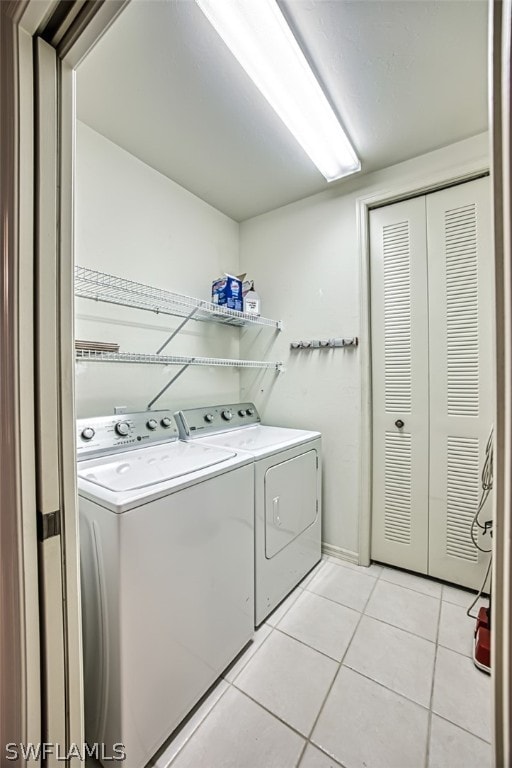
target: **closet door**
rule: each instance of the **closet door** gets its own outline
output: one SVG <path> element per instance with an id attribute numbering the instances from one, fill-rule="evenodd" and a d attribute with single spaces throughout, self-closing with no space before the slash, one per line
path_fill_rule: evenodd
<path id="1" fill-rule="evenodd" d="M 493 260 L 490 224 L 490 197 L 489 178 L 483 178 L 427 196 L 427 225 L 429 284 L 430 366 L 430 499 L 429 574 L 470 587 L 479 587 L 489 557 L 478 552 L 470 539 L 471 522 L 477 507 L 481 488 L 480 478 L 487 440 L 492 423 L 494 410 L 493 378 L 494 374 L 492 322 L 493 312 Z M 489 547 L 490 537 L 486 536 L 483 543 Z M 487 517 L 492 513 L 488 502 Z"/>
<path id="2" fill-rule="evenodd" d="M 372 558 L 426 574 L 428 566 L 428 427 L 429 411 L 428 388 L 428 332 L 427 261 L 425 231 L 425 198 L 421 197 L 370 211 L 372 372 L 373 390 L 373 477 L 372 510 Z"/>

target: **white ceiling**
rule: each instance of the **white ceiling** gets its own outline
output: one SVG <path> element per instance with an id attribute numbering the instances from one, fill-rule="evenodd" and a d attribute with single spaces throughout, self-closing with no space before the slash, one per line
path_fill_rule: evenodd
<path id="1" fill-rule="evenodd" d="M 325 189 L 328 185 L 213 30 L 193 0 L 132 0 L 77 71 L 77 117 L 134 155 L 233 218 L 239 221 Z M 352 139 L 365 172 L 382 168 L 478 133 L 487 129 L 487 1 L 479 0 L 287 0 L 280 3 L 319 79 Z"/>

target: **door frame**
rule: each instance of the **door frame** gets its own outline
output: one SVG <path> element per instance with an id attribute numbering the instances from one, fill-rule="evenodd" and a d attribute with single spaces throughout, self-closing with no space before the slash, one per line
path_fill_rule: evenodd
<path id="1" fill-rule="evenodd" d="M 83 755 L 83 699 L 81 625 L 75 449 L 73 303 L 73 179 L 75 117 L 74 70 L 127 4 L 128 0 L 10 0 L 0 3 L 2 106 L 2 196 L 1 245 L 3 291 L 2 362 L 1 403 L 3 420 L 0 473 L 2 477 L 2 547 L 5 582 L 0 601 L 1 616 L 0 659 L 2 678 L 0 725 L 6 744 L 0 744 L 0 762 L 8 744 L 51 744 L 45 765 L 81 765 L 79 756 L 61 759 L 75 744 Z M 43 330 L 39 313 L 45 297 L 38 295 L 38 285 L 52 286 L 57 311 L 45 313 Z M 59 472 L 51 472 L 52 493 L 48 493 L 48 474 L 42 472 L 41 457 L 47 449 L 59 464 Z M 56 351 L 46 359 L 44 345 L 38 356 L 37 327 L 45 345 L 53 343 Z M 20 749 L 17 765 L 40 765 L 39 757 L 25 759 Z M 45 48 L 44 67 L 37 53 Z M 44 223 L 44 232 L 37 231 L 38 220 Z M 47 643 L 40 641 L 45 629 L 48 633 Z"/>

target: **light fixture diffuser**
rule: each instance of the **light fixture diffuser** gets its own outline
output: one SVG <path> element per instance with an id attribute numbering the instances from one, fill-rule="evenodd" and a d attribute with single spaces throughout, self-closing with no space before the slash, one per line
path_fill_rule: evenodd
<path id="1" fill-rule="evenodd" d="M 326 179 L 332 181 L 360 170 L 360 162 L 348 138 L 331 107 L 275 0 L 195 0 L 199 7 L 252 80 Z"/>

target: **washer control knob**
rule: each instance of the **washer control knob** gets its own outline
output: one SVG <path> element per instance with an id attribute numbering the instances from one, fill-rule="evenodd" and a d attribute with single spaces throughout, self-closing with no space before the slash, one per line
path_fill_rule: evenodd
<path id="1" fill-rule="evenodd" d="M 242 409 L 238 411 L 238 415 L 241 417 L 245 417 L 247 414 L 246 410 Z"/>
<path id="2" fill-rule="evenodd" d="M 158 424 L 156 420 L 154 419 L 149 419 L 146 424 L 147 428 L 151 430 L 155 430 L 157 428 Z"/>
<path id="3" fill-rule="evenodd" d="M 116 433 L 120 436 L 125 436 L 129 434 L 129 430 L 130 428 L 128 423 L 120 421 L 116 423 L 115 428 Z"/>
<path id="4" fill-rule="evenodd" d="M 227 421 L 231 420 L 233 416 L 232 410 L 226 409 L 224 410 L 223 410 L 221 414 L 223 419 L 224 419 Z"/>
<path id="5" fill-rule="evenodd" d="M 81 437 L 85 440 L 90 440 L 94 437 L 95 433 L 95 430 L 91 427 L 87 427 L 83 429 L 81 433 Z"/>
<path id="6" fill-rule="evenodd" d="M 204 416 L 204 420 L 208 423 L 212 423 L 214 420 L 214 415 L 210 413 L 208 413 Z"/>
<path id="7" fill-rule="evenodd" d="M 247 411 L 247 415 L 249 416 L 253 416 L 255 412 L 253 408 L 248 408 Z"/>
<path id="8" fill-rule="evenodd" d="M 160 422 L 162 427 L 167 428 L 168 428 L 171 426 L 172 422 L 171 418 L 169 417 L 163 417 Z"/>

